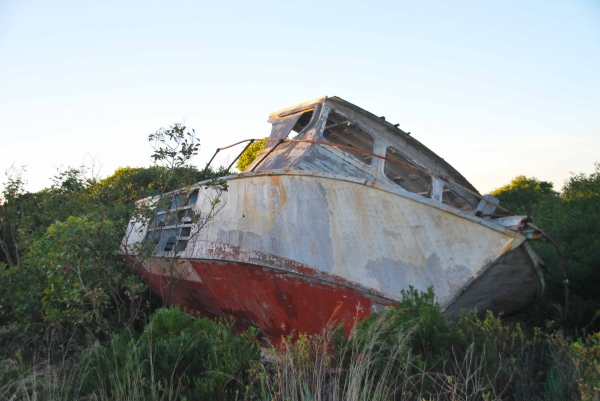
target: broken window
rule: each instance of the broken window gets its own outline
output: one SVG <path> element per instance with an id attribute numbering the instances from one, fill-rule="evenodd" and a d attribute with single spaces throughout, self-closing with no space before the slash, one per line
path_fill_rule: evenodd
<path id="1" fill-rule="evenodd" d="M 188 241 L 192 236 L 192 228 L 194 212 L 191 206 L 197 201 L 198 193 L 197 189 L 190 194 L 184 193 L 178 193 L 164 199 L 165 203 L 172 207 L 168 210 L 163 207 L 158 206 L 156 210 L 156 215 L 148 222 L 148 232 L 145 241 L 155 246 L 154 253 L 158 254 L 166 252 L 172 252 L 176 253 L 184 251 L 187 247 Z"/>
<path id="2" fill-rule="evenodd" d="M 442 203 L 449 205 L 462 210 L 469 213 L 474 212 L 474 208 L 467 201 L 460 197 L 457 193 L 446 187 L 444 187 L 442 199 Z"/>
<path id="3" fill-rule="evenodd" d="M 189 201 L 188 206 L 196 203 L 198 196 L 198 192 L 200 192 L 196 189 L 191 193 L 189 197 Z"/>
<path id="4" fill-rule="evenodd" d="M 283 143 L 285 139 L 297 139 L 309 126 L 315 114 L 313 109 L 300 111 L 270 120 L 272 123 L 272 129 L 269 139 L 251 164 L 245 168 L 245 171 L 253 171 L 260 165 L 264 169 L 275 168 L 280 164 L 282 160 L 278 158 L 276 153 L 274 157 L 266 158 L 276 147 L 279 154 L 294 148 L 297 143 Z"/>
<path id="5" fill-rule="evenodd" d="M 176 245 L 175 248 L 175 253 L 181 252 L 185 250 L 187 247 L 188 241 L 186 240 L 179 240 Z"/>
<path id="6" fill-rule="evenodd" d="M 167 252 L 172 251 L 174 247 L 176 241 L 175 230 L 171 229 L 165 229 L 162 234 L 161 240 L 160 242 L 158 251 L 162 251 Z"/>
<path id="7" fill-rule="evenodd" d="M 293 139 L 297 137 L 311 121 L 314 110 L 309 110 L 301 113 L 296 113 L 274 120 L 272 124 L 272 130 L 269 139 L 284 139 L 288 138 Z M 271 148 L 278 143 L 274 141 L 269 141 L 263 150 Z"/>
<path id="8" fill-rule="evenodd" d="M 431 175 L 416 169 L 417 166 L 406 158 L 396 149 L 392 147 L 388 147 L 386 151 L 386 159 L 384 169 L 385 175 L 392 181 L 406 190 L 423 196 L 430 197 L 432 181 Z"/>
<path id="9" fill-rule="evenodd" d="M 372 156 L 364 153 L 362 151 L 373 153 L 374 145 L 374 137 L 349 120 L 345 117 L 335 112 L 331 111 L 328 116 L 325 128 L 323 134 L 324 138 L 328 141 L 337 144 L 350 147 L 356 149 L 340 148 L 340 149 L 356 158 L 366 164 L 371 164 L 372 160 Z"/>
<path id="10" fill-rule="evenodd" d="M 292 129 L 288 136 L 289 139 L 296 139 L 299 135 L 310 122 L 313 116 L 314 110 L 309 110 L 302 113 L 300 117 L 295 124 Z"/>

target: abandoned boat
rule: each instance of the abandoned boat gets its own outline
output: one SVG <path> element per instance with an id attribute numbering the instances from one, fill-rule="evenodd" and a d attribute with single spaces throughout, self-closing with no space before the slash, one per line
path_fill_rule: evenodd
<path id="1" fill-rule="evenodd" d="M 123 241 L 122 254 L 138 264 L 140 277 L 163 299 L 203 316 L 234 318 L 239 328 L 255 326 L 272 339 L 291 332 L 319 333 L 328 323 L 344 323 L 347 329 L 371 312 L 397 303 L 408 286 L 425 291 L 432 285 L 445 314 L 456 315 L 466 308 L 508 315 L 518 312 L 541 297 L 544 287 L 540 261 L 527 242 L 535 236 L 523 216 L 500 217 L 493 214 L 499 204 L 491 195 L 483 196 L 454 168 L 397 126 L 338 97 L 324 97 L 270 114 L 272 133 L 265 147 L 243 173 L 225 177 L 229 189 L 223 193 L 205 181 L 170 194 L 171 207 L 158 208 L 155 217 L 147 222 L 132 220 Z M 150 257 L 139 257 L 144 244 L 152 246 Z M 140 201 L 152 204 L 153 198 Z"/>

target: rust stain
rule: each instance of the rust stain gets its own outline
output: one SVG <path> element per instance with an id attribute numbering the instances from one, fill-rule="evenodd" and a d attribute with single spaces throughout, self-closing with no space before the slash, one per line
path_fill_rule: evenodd
<path id="1" fill-rule="evenodd" d="M 321 331 L 328 322 L 344 322 L 348 331 L 355 320 L 368 315 L 373 309 L 394 304 L 403 288 L 416 282 L 434 285 L 439 298 L 457 300 L 458 278 L 467 286 L 479 279 L 490 258 L 504 260 L 528 238 L 536 238 L 536 232 L 516 234 L 524 227 L 521 217 L 512 216 L 487 222 L 471 213 L 481 198 L 488 214 L 500 206 L 480 195 L 464 178 L 442 159 L 401 130 L 341 99 L 324 97 L 313 103 L 312 123 L 306 122 L 297 139 L 283 139 L 301 120 L 289 112 L 274 117 L 270 142 L 277 142 L 260 154 L 251 172 L 228 178 L 230 189 L 216 219 L 202 228 L 201 237 L 179 254 L 182 258 L 173 272 L 163 258 L 173 258 L 173 250 L 164 243 L 155 255 L 163 256 L 147 260 L 141 271 L 142 278 L 162 297 L 170 293 L 173 277 L 178 281 L 169 300 L 202 315 L 235 318 L 240 329 L 258 325 L 272 339 L 291 330 L 313 333 Z M 514 258 L 513 263 L 505 265 L 517 269 L 525 278 L 518 285 L 514 284 L 503 265 L 484 290 L 506 284 L 514 310 L 529 303 L 531 288 L 523 284 L 526 280 L 543 281 L 543 277 Z M 349 126 L 362 126 L 373 139 L 373 146 L 360 149 L 344 144 L 325 141 L 324 128 L 332 115 L 330 111 L 339 114 Z M 411 186 L 391 178 L 384 168 L 388 161 L 431 177 L 430 191 L 411 191 Z M 344 151 L 356 151 L 380 160 L 366 165 Z M 150 228 L 143 233 L 123 240 L 126 245 L 145 241 L 147 231 L 157 233 L 157 228 Z M 386 156 L 391 146 L 401 150 L 409 164 Z M 462 201 L 442 203 L 442 196 L 447 189 Z M 483 298 L 492 300 L 501 299 L 492 291 L 484 291 Z M 413 177 L 398 170 L 399 178 L 407 180 Z M 133 223 L 130 230 L 144 231 Z M 295 111 L 305 110 L 306 104 Z"/>
<path id="2" fill-rule="evenodd" d="M 282 210 L 287 201 L 287 196 L 284 185 L 282 185 L 281 181 L 281 177 L 278 175 L 273 175 L 269 177 L 269 178 L 271 185 L 278 188 L 278 205 L 277 210 L 280 211 Z"/>
<path id="3" fill-rule="evenodd" d="M 394 305 L 395 302 L 375 297 L 336 283 L 327 282 L 310 277 L 243 263 L 235 262 L 200 261 L 195 260 L 189 262 L 197 274 L 203 278 L 201 282 L 188 280 L 184 277 L 174 283 L 169 302 L 201 316 L 210 317 L 229 317 L 236 320 L 235 328 L 239 331 L 252 326 L 261 328 L 264 335 L 275 341 L 292 330 L 304 333 L 319 333 L 329 325 L 344 324 L 344 329 L 347 335 L 354 324 L 368 316 L 374 306 L 381 307 Z M 147 285 L 161 297 L 166 297 L 169 281 L 169 275 L 145 264 L 139 274 Z M 309 268 L 303 268 L 304 272 L 308 273 Z"/>

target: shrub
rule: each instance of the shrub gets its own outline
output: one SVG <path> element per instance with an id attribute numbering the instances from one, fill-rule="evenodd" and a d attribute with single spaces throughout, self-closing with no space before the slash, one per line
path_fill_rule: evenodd
<path id="1" fill-rule="evenodd" d="M 266 145 L 268 141 L 256 141 L 249 145 L 248 147 L 242 154 L 239 158 L 237 164 L 236 162 L 236 167 L 239 171 L 243 171 L 255 160 L 258 155 Z"/>
<path id="2" fill-rule="evenodd" d="M 529 213 L 533 218 L 535 224 L 549 234 L 561 247 L 565 260 L 566 271 L 569 281 L 570 305 L 566 321 L 570 334 L 600 331 L 600 321 L 597 317 L 600 311 L 600 293 L 596 290 L 600 285 L 600 211 L 600 164 L 596 164 L 595 171 L 589 175 L 581 174 L 571 176 L 566 182 L 561 194 L 554 193 L 551 183 L 521 176 L 514 179 L 510 184 L 492 192 L 502 203 L 517 213 Z M 545 275 L 546 289 L 544 301 L 540 306 L 541 313 L 537 320 L 529 322 L 533 325 L 543 326 L 545 320 L 559 321 L 565 302 L 565 298 L 560 261 L 556 251 L 550 243 L 532 243 L 533 248 L 549 266 L 551 274 Z"/>
<path id="3" fill-rule="evenodd" d="M 572 344 L 573 356 L 573 360 L 577 373 L 577 384 L 581 395 L 581 399 L 585 401 L 592 400 L 596 400 L 600 399 L 600 333 L 596 333 L 583 339 L 579 339 Z"/>
<path id="4" fill-rule="evenodd" d="M 237 392 L 243 391 L 248 369 L 251 363 L 259 360 L 259 348 L 256 339 L 257 331 L 253 329 L 239 335 L 234 334 L 231 329 L 234 323 L 230 321 L 216 321 L 195 318 L 177 309 L 158 309 L 152 316 L 142 335 L 137 337 L 129 332 L 124 332 L 113 337 L 112 341 L 106 346 L 97 346 L 86 355 L 86 359 L 95 369 L 97 373 L 88 379 L 83 388 L 89 395 L 101 388 L 108 398 L 118 399 L 125 393 L 133 378 L 143 385 L 143 389 L 135 388 L 155 398 L 163 397 L 211 400 L 233 399 Z"/>

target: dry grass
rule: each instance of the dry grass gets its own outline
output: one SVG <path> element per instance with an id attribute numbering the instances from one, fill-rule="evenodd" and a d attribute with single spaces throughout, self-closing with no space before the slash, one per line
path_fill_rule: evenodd
<path id="1" fill-rule="evenodd" d="M 346 341 L 335 330 L 326 330 L 320 335 L 297 335 L 282 339 L 281 343 L 266 350 L 264 358 L 251 367 L 250 378 L 244 391 L 233 396 L 235 400 L 284 401 L 348 401 L 411 400 L 488 401 L 506 399 L 509 395 L 515 399 L 540 399 L 534 396 L 520 396 L 508 388 L 511 378 L 498 379 L 502 370 L 486 365 L 485 350 L 477 349 L 474 344 L 460 351 L 452 350 L 451 362 L 433 369 L 424 367 L 418 355 L 412 354 L 415 324 L 400 326 L 387 316 L 380 316 L 365 330 L 358 335 L 354 330 Z M 33 363 L 30 367 L 18 360 L 6 360 L 0 363 L 0 401 L 33 400 L 141 400 L 164 401 L 181 399 L 178 389 L 179 384 L 174 376 L 166 383 L 158 382 L 154 377 L 156 349 L 152 347 L 142 349 L 134 341 L 123 355 L 123 345 L 111 342 L 102 346 L 94 345 L 104 352 L 90 352 L 91 358 L 74 358 L 53 364 L 49 359 Z M 577 348 L 563 335 L 556 335 L 551 342 L 550 367 L 539 385 L 545 386 L 544 399 L 598 399 L 597 383 L 591 378 L 600 377 L 597 373 L 597 361 L 600 354 L 600 335 L 580 343 Z M 214 399 L 227 399 L 216 393 Z"/>
<path id="2" fill-rule="evenodd" d="M 308 336 L 302 335 L 283 339 L 280 345 L 269 350 L 269 355 L 262 363 L 254 367 L 254 383 L 252 395 L 263 401 L 367 401 L 390 400 L 495 400 L 499 398 L 494 389 L 495 376 L 489 377 L 483 358 L 476 355 L 472 346 L 462 358 L 455 354 L 452 364 L 444 367 L 442 372 L 419 371 L 415 358 L 411 353 L 411 339 L 412 331 L 410 327 L 400 330 L 387 330 L 393 323 L 388 319 L 380 318 L 359 338 L 355 332 L 338 350 L 333 339 L 334 333 L 328 329 L 321 335 Z"/>

